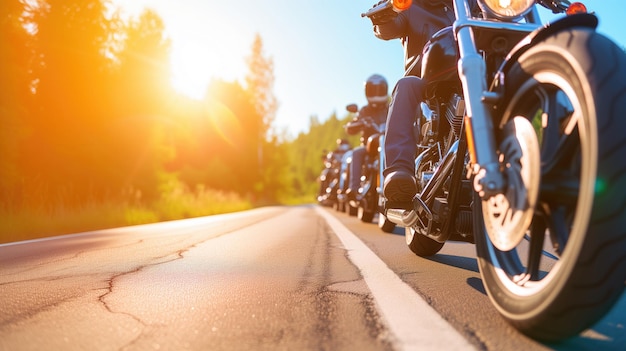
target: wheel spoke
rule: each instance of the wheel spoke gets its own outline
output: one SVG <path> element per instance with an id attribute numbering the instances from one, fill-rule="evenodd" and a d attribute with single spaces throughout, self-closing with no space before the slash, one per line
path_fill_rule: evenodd
<path id="1" fill-rule="evenodd" d="M 578 157 L 580 146 L 580 140 L 577 127 L 574 127 L 571 133 L 561 135 L 557 144 L 557 148 L 553 153 L 549 154 L 542 153 L 542 177 L 550 177 L 552 173 L 559 171 L 561 172 L 565 169 L 571 168 L 571 166 L 576 164 L 576 158 Z"/>
<path id="2" fill-rule="evenodd" d="M 545 222 L 537 216 L 536 216 L 531 226 L 530 239 L 530 246 L 528 254 L 528 263 L 526 273 L 529 276 L 530 280 L 539 280 L 540 264 L 542 256 L 544 242 L 546 229 Z"/>
<path id="3" fill-rule="evenodd" d="M 542 109 L 544 112 L 541 116 L 541 124 L 543 128 L 541 141 L 542 145 L 541 157 L 542 159 L 542 168 L 544 173 L 550 173 L 552 170 L 570 162 L 579 146 L 579 138 L 577 124 L 578 118 L 574 111 L 564 106 L 555 93 L 549 94 L 542 89 L 543 105 Z"/>
<path id="4" fill-rule="evenodd" d="M 569 229 L 567 217 L 567 210 L 565 206 L 561 206 L 551 209 L 548 219 L 549 222 L 548 225 L 549 232 L 551 237 L 554 249 L 559 255 L 562 254 L 563 251 L 569 238 Z"/>
<path id="5" fill-rule="evenodd" d="M 576 203 L 579 192 L 580 165 L 579 161 L 580 139 L 578 127 L 579 116 L 557 90 L 548 90 L 544 87 L 535 93 L 540 97 L 543 111 L 541 125 L 542 123 L 541 178 L 540 200 L 549 203 L 553 206 Z"/>
<path id="6" fill-rule="evenodd" d="M 541 126 L 542 129 L 540 137 L 542 159 L 552 159 L 554 154 L 559 150 L 558 146 L 561 133 L 560 120 L 562 116 L 562 109 L 559 108 L 556 96 L 553 92 L 549 91 L 544 87 L 538 87 L 535 93 L 539 99 L 541 105 L 540 105 L 535 118 L 540 118 Z"/>

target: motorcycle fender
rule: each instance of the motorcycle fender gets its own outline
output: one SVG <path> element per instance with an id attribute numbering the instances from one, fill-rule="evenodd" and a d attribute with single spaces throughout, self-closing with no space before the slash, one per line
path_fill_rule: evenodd
<path id="1" fill-rule="evenodd" d="M 367 141 L 366 144 L 366 150 L 367 154 L 373 157 L 375 157 L 378 153 L 378 149 L 380 145 L 380 136 L 379 132 L 369 136 Z"/>
<path id="2" fill-rule="evenodd" d="M 507 56 L 497 72 L 491 85 L 490 91 L 499 93 L 503 93 L 504 80 L 506 73 L 522 54 L 535 45 L 555 33 L 574 27 L 587 27 L 595 30 L 598 25 L 598 18 L 592 14 L 577 14 L 564 17 L 554 22 L 548 24 L 532 32 L 516 45 Z"/>

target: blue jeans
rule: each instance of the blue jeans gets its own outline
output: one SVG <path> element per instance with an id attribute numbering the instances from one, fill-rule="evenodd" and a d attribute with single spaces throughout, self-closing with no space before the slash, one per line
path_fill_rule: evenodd
<path id="1" fill-rule="evenodd" d="M 408 76 L 400 79 L 394 88 L 388 114 L 384 147 L 385 159 L 385 168 L 383 172 L 384 176 L 395 171 L 402 170 L 411 174 L 415 174 L 415 161 L 417 140 L 414 131 L 414 122 L 422 101 L 423 95 L 424 82 L 419 78 L 415 76 Z"/>

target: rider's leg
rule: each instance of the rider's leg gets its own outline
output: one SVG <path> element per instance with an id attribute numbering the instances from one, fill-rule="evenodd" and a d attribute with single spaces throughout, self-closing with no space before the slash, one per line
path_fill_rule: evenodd
<path id="1" fill-rule="evenodd" d="M 386 165 L 383 173 L 385 178 L 384 187 L 384 194 L 388 201 L 387 208 L 412 208 L 411 203 L 417 191 L 415 179 L 415 165 L 416 142 L 414 131 L 414 122 L 423 94 L 423 82 L 419 77 L 409 76 L 399 80 L 394 89 L 388 115 L 384 148 Z"/>

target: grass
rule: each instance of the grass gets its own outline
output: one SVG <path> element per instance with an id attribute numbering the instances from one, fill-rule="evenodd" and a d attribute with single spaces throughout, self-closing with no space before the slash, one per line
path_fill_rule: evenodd
<path id="1" fill-rule="evenodd" d="M 149 204 L 144 204 L 138 201 L 129 199 L 119 202 L 107 201 L 109 202 L 88 203 L 78 207 L 68 208 L 61 206 L 57 206 L 53 209 L 33 208 L 22 208 L 18 209 L 5 206 L 0 212 L 0 243 L 5 243 L 73 233 L 133 225 L 152 223 L 170 220 L 189 218 L 245 210 L 253 207 L 252 201 L 236 194 L 205 188 L 201 186 L 191 191 L 181 186 L 173 186 L 157 200 Z"/>

